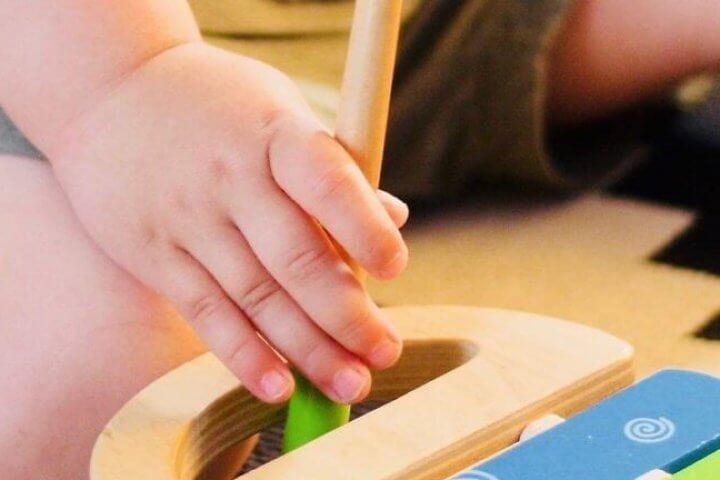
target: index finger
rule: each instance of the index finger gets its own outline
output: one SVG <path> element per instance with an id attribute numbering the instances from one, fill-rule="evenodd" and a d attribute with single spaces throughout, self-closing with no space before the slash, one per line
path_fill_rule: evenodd
<path id="1" fill-rule="evenodd" d="M 274 135 L 269 149 L 270 165 L 274 179 L 281 189 L 306 212 L 315 218 L 348 253 L 372 275 L 381 278 L 391 278 L 400 273 L 407 265 L 408 251 L 399 230 L 359 168 L 345 149 L 325 132 L 295 119 L 280 125 Z"/>

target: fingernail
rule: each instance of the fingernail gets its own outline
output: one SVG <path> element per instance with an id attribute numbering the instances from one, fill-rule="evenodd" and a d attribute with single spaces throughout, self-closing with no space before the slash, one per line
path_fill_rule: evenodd
<path id="1" fill-rule="evenodd" d="M 336 373 L 333 382 L 333 387 L 339 401 L 347 403 L 351 403 L 359 399 L 365 388 L 367 380 L 364 375 L 352 368 L 347 368 Z"/>
<path id="2" fill-rule="evenodd" d="M 372 351 L 369 358 L 373 365 L 379 368 L 385 368 L 395 363 L 400 355 L 402 347 L 398 342 L 394 342 L 390 340 L 384 340 Z"/>
<path id="3" fill-rule="evenodd" d="M 408 204 L 397 197 L 388 192 L 383 190 L 378 190 L 379 194 L 383 197 L 384 200 L 393 205 L 396 209 L 401 210 L 409 210 Z"/>
<path id="4" fill-rule="evenodd" d="M 405 224 L 409 217 L 409 206 L 403 201 L 391 194 L 382 190 L 378 190 L 378 196 L 395 223 L 398 228 Z"/>
<path id="5" fill-rule="evenodd" d="M 407 249 L 403 246 L 393 258 L 388 262 L 383 270 L 389 276 L 393 276 L 399 273 L 404 267 L 407 261 Z"/>
<path id="6" fill-rule="evenodd" d="M 268 400 L 273 401 L 284 397 L 291 386 L 291 382 L 286 376 L 275 370 L 271 370 L 263 375 L 261 379 L 260 385 Z"/>
<path id="7" fill-rule="evenodd" d="M 388 320 L 386 320 L 386 326 L 387 334 L 391 341 L 395 342 L 397 344 L 402 344 L 402 338 L 399 333 L 395 325 Z"/>

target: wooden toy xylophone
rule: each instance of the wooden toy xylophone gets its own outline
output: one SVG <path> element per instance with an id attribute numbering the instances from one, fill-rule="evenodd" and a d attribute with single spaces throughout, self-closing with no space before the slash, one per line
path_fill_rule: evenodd
<path id="1" fill-rule="evenodd" d="M 240 478 L 246 479 L 444 479 L 515 443 L 526 425 L 551 412 L 565 417 L 590 406 L 632 382 L 632 349 L 628 344 L 606 334 L 584 326 L 530 314 L 459 307 L 402 307 L 387 310 L 406 341 L 406 352 L 397 366 L 376 376 L 371 398 L 390 403 Z M 144 390 L 118 413 L 99 438 L 93 456 L 91 470 L 92 480 L 227 480 L 237 475 L 250 447 L 246 441 L 258 432 L 283 421 L 284 408 L 258 403 L 212 355 L 207 354 L 177 369 Z"/>
<path id="2" fill-rule="evenodd" d="M 648 480 L 666 478 L 692 480 L 720 478 L 720 380 L 708 375 L 678 370 L 663 371 L 631 387 L 633 349 L 624 342 L 592 328 L 532 314 L 464 307 L 434 306 L 387 309 L 407 342 L 407 351 L 399 365 L 377 375 L 371 398 L 389 402 L 380 408 L 239 478 L 243 480 L 318 480 L 343 478 L 349 480 L 550 480 Z M 108 425 L 96 444 L 91 465 L 91 480 L 227 480 L 235 478 L 254 443 L 254 434 L 283 421 L 284 408 L 258 403 L 211 354 L 206 354 L 161 378 L 128 403 Z"/>

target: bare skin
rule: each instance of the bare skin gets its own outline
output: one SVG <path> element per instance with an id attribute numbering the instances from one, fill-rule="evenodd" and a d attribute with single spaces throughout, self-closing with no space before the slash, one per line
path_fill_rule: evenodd
<path id="1" fill-rule="evenodd" d="M 397 228 L 408 218 L 406 206 L 389 196 L 369 190 L 343 150 L 324 133 L 288 80 L 281 73 L 251 60 L 221 52 L 199 43 L 196 27 L 183 2 L 61 0 L 29 2 L 0 0 L 0 102 L 50 159 L 53 165 L 21 158 L 0 158 L 0 380 L 0 469 L 7 480 L 86 479 L 91 444 L 107 420 L 132 395 L 160 375 L 211 347 L 261 399 L 282 402 L 293 390 L 285 363 L 255 337 L 258 331 L 335 399 L 359 401 L 370 387 L 370 368 L 389 366 L 401 351 L 382 315 L 327 244 L 314 216 L 376 276 L 391 277 L 403 269 L 406 252 Z M 580 0 L 554 48 L 549 109 L 560 122 L 580 121 L 611 112 L 668 88 L 684 76 L 718 66 L 718 0 Z M 377 359 L 373 353 L 386 339 L 392 346 Z M 366 236 L 383 237 L 379 250 Z M 339 374 L 349 369 L 358 374 L 353 379 Z"/>
<path id="2" fill-rule="evenodd" d="M 666 93 L 681 80 L 691 75 L 720 70 L 720 3 L 716 0 L 578 0 L 574 6 L 554 47 L 550 64 L 549 81 L 550 96 L 548 106 L 549 113 L 554 120 L 561 123 L 576 123 L 611 113 L 654 96 Z"/>
<path id="3" fill-rule="evenodd" d="M 82 230 L 48 165 L 40 161 L 0 156 L 0 223 L 3 227 L 0 237 L 0 303 L 3 309 L 0 343 L 0 463 L 4 479 L 87 479 L 87 467 L 93 439 L 111 414 L 138 390 L 168 370 L 199 354 L 204 348 L 187 325 L 167 303 L 113 263 Z"/>

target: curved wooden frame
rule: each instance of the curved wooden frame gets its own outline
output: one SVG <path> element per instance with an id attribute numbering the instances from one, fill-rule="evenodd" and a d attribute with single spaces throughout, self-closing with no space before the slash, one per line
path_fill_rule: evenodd
<path id="1" fill-rule="evenodd" d="M 409 345 L 405 357 L 396 367 L 376 376 L 372 397 L 385 400 L 400 397 L 381 408 L 240 478 L 247 480 L 309 479 L 322 480 L 441 479 L 514 443 L 525 424 L 547 413 L 569 415 L 594 403 L 632 382 L 632 347 L 609 335 L 581 325 L 525 313 L 462 307 L 397 307 L 387 310 Z M 229 480 L 250 448 L 241 441 L 282 419 L 282 408 L 257 403 L 215 358 L 208 354 L 187 363 L 151 385 L 128 403 L 107 426 L 95 446 L 91 468 L 91 480 Z"/>

